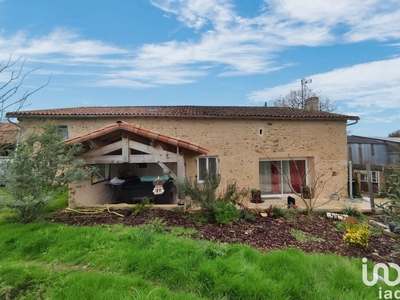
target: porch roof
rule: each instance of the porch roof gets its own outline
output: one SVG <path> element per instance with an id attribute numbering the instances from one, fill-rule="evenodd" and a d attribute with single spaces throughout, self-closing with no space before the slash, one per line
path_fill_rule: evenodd
<path id="1" fill-rule="evenodd" d="M 11 144 L 15 143 L 17 140 L 19 129 L 19 128 L 16 124 L 10 123 L 0 123 L 0 144 L 4 145 Z"/>
<path id="2" fill-rule="evenodd" d="M 210 149 L 206 147 L 196 143 L 178 138 L 151 130 L 138 125 L 122 121 L 118 121 L 115 123 L 111 124 L 99 129 L 89 132 L 83 135 L 68 139 L 65 142 L 66 145 L 70 145 L 74 143 L 82 143 L 96 138 L 101 137 L 113 132 L 120 130 L 124 130 L 138 135 L 147 138 L 157 140 L 164 143 L 174 146 L 185 148 L 202 154 L 207 154 Z"/>

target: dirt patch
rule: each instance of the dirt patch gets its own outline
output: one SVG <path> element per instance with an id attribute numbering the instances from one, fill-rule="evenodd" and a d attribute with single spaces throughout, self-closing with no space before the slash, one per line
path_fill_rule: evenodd
<path id="1" fill-rule="evenodd" d="M 374 262 L 391 262 L 400 264 L 400 255 L 392 256 L 394 239 L 380 233 L 372 235 L 368 247 L 356 246 L 350 246 L 343 241 L 343 231 L 338 230 L 338 222 L 324 216 L 315 216 L 311 218 L 300 214 L 294 222 L 278 217 L 265 217 L 257 216 L 253 222 L 247 222 L 241 219 L 229 225 L 222 225 L 198 222 L 192 214 L 171 210 L 151 209 L 134 217 L 129 210 L 117 210 L 123 217 L 106 211 L 93 214 L 83 214 L 62 210 L 51 215 L 46 219 L 56 222 L 77 226 L 91 226 L 105 224 L 122 224 L 126 226 L 137 226 L 145 224 L 154 218 L 162 218 L 168 226 L 177 226 L 185 228 L 194 228 L 197 232 L 191 237 L 202 239 L 230 243 L 240 243 L 249 245 L 263 251 L 269 251 L 277 249 L 284 249 L 290 247 L 298 248 L 308 253 L 334 253 L 346 257 L 361 258 L 365 257 Z M 319 241 L 299 241 L 292 234 L 293 230 L 300 230 Z"/>

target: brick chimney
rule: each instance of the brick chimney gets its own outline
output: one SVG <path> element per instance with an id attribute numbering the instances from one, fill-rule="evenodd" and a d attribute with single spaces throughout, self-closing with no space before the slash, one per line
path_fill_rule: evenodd
<path id="1" fill-rule="evenodd" d="M 307 99 L 306 98 L 305 103 L 304 110 L 309 111 L 318 111 L 319 109 L 319 98 L 317 97 L 311 97 Z"/>

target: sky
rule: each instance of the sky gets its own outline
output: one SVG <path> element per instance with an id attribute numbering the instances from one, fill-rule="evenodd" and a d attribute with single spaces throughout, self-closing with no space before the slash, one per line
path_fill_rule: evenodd
<path id="1" fill-rule="evenodd" d="M 400 0 L 338 0 L 334 1 L 312 0 L 125 0 L 0 0 L 0 53 L 3 64 L 20 59 L 13 67 L 4 69 L 0 74 L 0 82 L 7 82 L 12 70 L 16 75 L 24 60 L 23 74 L 28 73 L 18 93 L 29 92 L 49 82 L 44 88 L 31 95 L 24 110 L 88 106 L 183 105 L 254 106 L 273 105 L 276 98 L 287 95 L 291 90 L 301 90 L 301 79 L 308 80 L 307 87 L 337 103 L 337 113 L 361 117 L 357 124 L 348 127 L 349 134 L 365 136 L 386 136 L 400 128 Z"/>

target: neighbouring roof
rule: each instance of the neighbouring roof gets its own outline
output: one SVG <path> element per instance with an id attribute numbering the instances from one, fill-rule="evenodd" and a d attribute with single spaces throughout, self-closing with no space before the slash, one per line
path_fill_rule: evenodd
<path id="1" fill-rule="evenodd" d="M 356 136 L 352 135 L 347 137 L 347 142 L 350 143 L 369 144 L 384 144 L 388 142 L 391 143 L 396 143 L 400 144 L 400 138 L 396 137 L 370 137 Z"/>
<path id="2" fill-rule="evenodd" d="M 19 128 L 16 124 L 10 123 L 0 123 L 0 144 L 12 144 L 17 141 L 18 134 L 19 130 Z"/>
<path id="3" fill-rule="evenodd" d="M 108 125 L 104 127 L 87 133 L 83 135 L 68 139 L 69 140 L 63 141 L 68 145 L 75 143 L 81 143 L 97 138 L 101 137 L 113 132 L 120 130 L 124 130 L 138 135 L 147 138 L 156 140 L 170 145 L 177 146 L 184 148 L 203 154 L 207 154 L 210 149 L 206 147 L 196 143 L 178 138 L 174 137 L 151 130 L 145 128 L 131 123 L 121 121 L 117 121 L 116 123 Z"/>
<path id="4" fill-rule="evenodd" d="M 169 117 L 192 118 L 240 118 L 263 119 L 308 119 L 325 120 L 329 119 L 336 120 L 359 120 L 359 116 L 351 116 L 347 115 L 330 113 L 321 111 L 308 111 L 300 109 L 281 107 L 245 106 L 104 106 L 100 107 L 80 107 L 70 108 L 48 109 L 11 112 L 7 112 L 7 117 L 11 118 L 42 117 L 115 117 L 129 116 L 144 117 Z"/>
<path id="5" fill-rule="evenodd" d="M 387 142 L 394 143 L 400 143 L 400 138 L 398 137 L 372 137 L 370 138 L 375 139 Z"/>
<path id="6" fill-rule="evenodd" d="M 352 136 L 347 136 L 347 143 L 358 144 L 386 144 L 382 141 L 367 137 L 356 136 L 350 135 Z"/>

